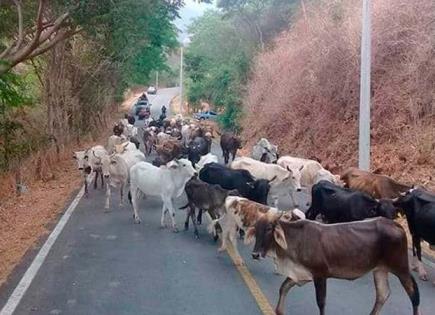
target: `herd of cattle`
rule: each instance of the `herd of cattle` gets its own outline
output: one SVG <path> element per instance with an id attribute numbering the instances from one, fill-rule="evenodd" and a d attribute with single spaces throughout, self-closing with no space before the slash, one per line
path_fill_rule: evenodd
<path id="1" fill-rule="evenodd" d="M 417 284 L 410 271 L 405 230 L 394 220 L 399 213 L 405 215 L 412 238 L 413 266 L 423 281 L 428 277 L 421 260 L 421 239 L 435 247 L 435 195 L 422 188 L 401 184 L 386 176 L 351 168 L 338 176 L 323 167 L 319 161 L 288 156 L 278 156 L 278 147 L 263 138 L 252 148 L 252 157 L 236 157 L 237 150 L 242 147 L 242 139 L 231 133 L 220 134 L 220 143 L 225 164 L 218 164 L 218 157 L 210 152 L 215 131 L 207 125 L 195 124 L 178 117 L 158 122 L 151 121 L 145 128 L 134 128 L 134 119 L 128 117 L 115 125 L 106 147 L 98 145 L 84 151 L 75 152 L 74 157 L 85 178 L 85 193 L 88 197 L 88 180 L 95 174 L 94 188 L 100 178 L 103 187 L 106 180 L 106 210 L 110 207 L 111 187 L 119 187 L 122 206 L 125 188 L 129 185 L 129 199 L 133 208 L 135 224 L 141 222 L 138 211 L 140 196 L 156 196 L 162 199 L 161 225 L 165 226 L 167 212 L 171 221 L 171 228 L 176 231 L 174 199 L 185 193 L 188 203 L 180 209 L 186 209 L 185 231 L 189 228 L 189 220 L 193 224 L 195 237 L 199 237 L 197 225 L 201 224 L 203 212 L 209 219 L 208 231 L 221 240 L 219 251 L 225 250 L 229 241 L 233 246 L 237 255 L 236 264 L 242 264 L 243 260 L 237 250 L 237 233 L 248 242 L 255 240 L 252 258 L 258 259 L 268 256 L 273 258 L 276 272 L 287 276 L 280 289 L 276 314 L 284 314 L 284 298 L 292 286 L 314 281 L 319 314 L 324 314 L 327 278 L 357 279 L 371 270 L 375 276 L 376 302 L 371 314 L 378 314 L 389 295 L 388 272 L 396 275 L 410 298 L 414 315 L 419 314 L 419 293 Z M 278 210 L 283 199 L 292 204 L 292 210 L 284 211 Z M 307 194 L 311 197 L 299 205 L 299 193 Z M 151 156 L 158 156 L 151 162 L 147 162 Z"/>

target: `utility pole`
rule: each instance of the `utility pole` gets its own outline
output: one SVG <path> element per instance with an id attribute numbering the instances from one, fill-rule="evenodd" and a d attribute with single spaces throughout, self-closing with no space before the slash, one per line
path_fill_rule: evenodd
<path id="1" fill-rule="evenodd" d="M 158 88 L 158 81 L 159 73 L 160 72 L 156 71 L 156 79 L 155 86 L 157 90 Z"/>
<path id="2" fill-rule="evenodd" d="M 359 132 L 359 168 L 368 171 L 370 168 L 370 99 L 371 95 L 370 82 L 371 60 L 371 0 L 363 0 L 362 19 L 361 55 L 360 89 Z"/>
<path id="3" fill-rule="evenodd" d="M 183 110 L 183 105 L 182 107 L 183 101 L 183 50 L 184 48 L 182 43 L 180 53 L 180 114 L 182 114 Z"/>

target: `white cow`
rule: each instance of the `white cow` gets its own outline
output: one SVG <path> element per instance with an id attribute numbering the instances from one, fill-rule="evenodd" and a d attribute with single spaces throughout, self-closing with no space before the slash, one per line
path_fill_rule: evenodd
<path id="1" fill-rule="evenodd" d="M 101 163 L 101 159 L 108 154 L 104 147 L 100 145 L 98 145 L 83 151 L 78 151 L 74 152 L 73 157 L 77 161 L 78 169 L 82 171 L 83 173 L 85 188 L 85 196 L 88 197 L 88 182 L 90 181 L 92 172 L 95 172 L 94 188 L 97 189 L 97 183 L 98 175 L 102 176 L 101 177 L 102 186 L 104 185 L 104 181 L 102 171 Z"/>
<path id="2" fill-rule="evenodd" d="M 267 139 L 263 138 L 261 138 L 254 146 L 253 148 L 252 155 L 251 155 L 253 159 L 268 163 L 276 163 L 276 162 L 278 158 L 278 148 L 277 146 L 270 143 Z"/>
<path id="3" fill-rule="evenodd" d="M 331 173 L 327 170 L 323 168 L 319 162 L 313 160 L 294 157 L 288 156 L 284 156 L 279 158 L 277 164 L 287 169 L 291 169 L 295 173 L 299 173 L 301 186 L 306 187 L 311 194 L 311 187 L 315 184 L 321 180 L 326 180 L 336 184 L 341 185 L 340 181 L 339 176 L 335 175 Z"/>
<path id="4" fill-rule="evenodd" d="M 147 162 L 140 162 L 134 165 L 130 171 L 130 183 L 131 201 L 133 206 L 135 223 L 141 222 L 138 212 L 138 193 L 141 192 L 146 195 L 153 196 L 161 196 L 163 203 L 161 221 L 161 226 L 164 227 L 165 212 L 169 211 L 173 230 L 177 231 L 175 220 L 175 209 L 173 203 L 173 198 L 180 197 L 184 190 L 185 185 L 190 178 L 197 174 L 190 161 L 186 159 L 180 159 L 168 162 L 165 166 L 157 167 Z"/>
<path id="5" fill-rule="evenodd" d="M 265 179 L 270 181 L 270 189 L 269 194 L 274 206 L 277 207 L 279 198 L 281 196 L 290 196 L 295 207 L 297 208 L 295 192 L 301 191 L 300 179 L 295 172 L 290 169 L 286 169 L 276 164 L 270 164 L 255 160 L 248 157 L 238 157 L 231 164 L 231 169 L 242 169 L 246 170 L 257 179 Z"/>
<path id="6" fill-rule="evenodd" d="M 119 136 L 115 135 L 111 135 L 108 139 L 107 150 L 109 154 L 112 154 L 115 150 L 115 146 L 123 143 L 127 141 L 127 138 L 123 135 Z"/>
<path id="7" fill-rule="evenodd" d="M 218 157 L 215 155 L 211 153 L 208 153 L 208 154 L 201 156 L 201 157 L 198 163 L 196 163 L 195 167 L 198 172 L 207 164 L 212 163 L 218 163 Z"/>
<path id="8" fill-rule="evenodd" d="M 126 138 L 129 139 L 132 137 L 136 137 L 138 133 L 138 128 L 130 124 L 128 124 L 124 126 L 124 129 L 123 133 Z"/>
<path id="9" fill-rule="evenodd" d="M 124 205 L 123 204 L 123 197 L 124 187 L 127 185 L 129 177 L 129 171 L 133 165 L 141 161 L 145 161 L 145 157 L 143 153 L 139 150 L 135 148 L 135 150 L 127 150 L 121 154 L 117 153 L 110 155 L 105 156 L 102 160 L 102 170 L 104 177 L 106 180 L 106 196 L 105 209 L 109 209 L 110 205 L 111 189 L 110 187 L 120 187 L 120 206 Z"/>

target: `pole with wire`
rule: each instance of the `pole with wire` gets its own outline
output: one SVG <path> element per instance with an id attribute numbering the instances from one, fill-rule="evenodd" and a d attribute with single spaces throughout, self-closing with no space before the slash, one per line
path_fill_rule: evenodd
<path id="1" fill-rule="evenodd" d="M 363 0 L 362 21 L 361 53 L 360 93 L 359 122 L 359 168 L 368 171 L 370 168 L 370 99 L 371 95 L 370 86 L 371 56 L 371 0 Z"/>

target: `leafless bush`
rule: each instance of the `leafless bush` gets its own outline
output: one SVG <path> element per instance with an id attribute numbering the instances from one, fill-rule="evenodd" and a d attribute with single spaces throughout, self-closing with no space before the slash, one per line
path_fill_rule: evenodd
<path id="1" fill-rule="evenodd" d="M 361 14 L 361 1 L 345 0 L 315 2 L 306 8 L 306 15 L 297 16 L 291 29 L 276 40 L 272 48 L 259 56 L 250 81 L 245 104 L 244 135 L 251 143 L 261 136 L 265 136 L 278 143 L 286 154 L 309 157 L 314 154 L 326 162 L 336 162 L 343 167 L 357 164 L 359 85 Z M 412 165 L 420 158 L 419 170 L 433 171 L 434 159 L 435 108 L 435 3 L 431 0 L 410 1 L 406 0 L 382 0 L 373 2 L 372 69 L 372 121 L 373 169 L 383 166 L 389 173 L 401 177 L 416 171 Z"/>

